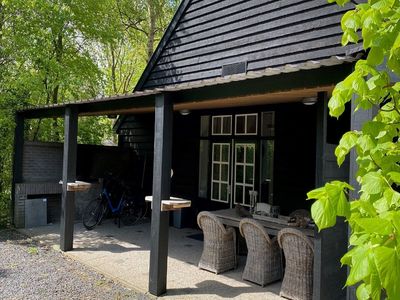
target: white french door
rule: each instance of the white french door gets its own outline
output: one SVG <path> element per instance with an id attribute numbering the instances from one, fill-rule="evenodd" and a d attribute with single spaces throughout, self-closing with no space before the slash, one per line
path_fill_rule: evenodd
<path id="1" fill-rule="evenodd" d="M 230 199 L 230 177 L 231 155 L 231 143 L 212 143 L 212 166 L 211 189 L 211 199 L 220 202 L 229 203 Z"/>
<path id="2" fill-rule="evenodd" d="M 226 203 L 239 204 L 246 206 L 250 206 L 250 196 L 249 192 L 254 190 L 255 184 L 255 157 L 256 143 L 234 143 L 213 143 L 212 146 L 211 191 L 211 200 Z"/>
<path id="3" fill-rule="evenodd" d="M 255 155 L 256 143 L 236 143 L 235 146 L 234 174 L 233 186 L 234 196 L 234 204 L 240 204 L 246 206 L 250 206 L 250 196 L 249 192 L 254 190 L 255 180 Z"/>

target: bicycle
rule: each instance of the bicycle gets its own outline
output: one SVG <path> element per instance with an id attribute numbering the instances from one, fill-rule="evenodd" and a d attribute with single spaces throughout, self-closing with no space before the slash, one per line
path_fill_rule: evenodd
<path id="1" fill-rule="evenodd" d="M 133 225 L 143 218 L 146 213 L 145 205 L 144 201 L 139 200 L 130 194 L 130 190 L 121 183 L 116 180 L 105 180 L 103 186 L 102 191 L 99 197 L 89 202 L 84 211 L 82 218 L 83 224 L 87 230 L 91 230 L 101 223 L 103 219 L 109 212 L 116 217 L 115 220 L 115 224 L 118 219 L 118 227 L 121 227 L 121 219 L 124 225 Z M 122 193 L 118 191 L 122 186 L 123 188 Z M 118 193 L 121 193 L 120 197 L 118 197 Z M 119 201 L 115 200 L 119 198 Z"/>

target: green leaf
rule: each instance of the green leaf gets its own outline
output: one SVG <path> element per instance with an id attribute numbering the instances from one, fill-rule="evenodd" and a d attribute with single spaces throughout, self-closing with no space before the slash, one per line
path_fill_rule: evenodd
<path id="1" fill-rule="evenodd" d="M 375 66 L 380 65 L 383 61 L 384 57 L 384 53 L 382 48 L 378 47 L 372 47 L 370 50 L 370 51 L 367 58 L 367 62 L 371 65 Z"/>
<path id="2" fill-rule="evenodd" d="M 384 197 L 374 202 L 373 205 L 379 214 L 381 214 L 388 211 L 390 208 L 390 202 Z"/>
<path id="3" fill-rule="evenodd" d="M 355 246 L 352 251 L 349 252 L 351 257 L 351 265 L 350 272 L 346 281 L 346 285 L 352 285 L 362 280 L 368 276 L 370 272 L 370 263 L 369 259 L 370 251 L 368 247 L 362 246 Z"/>
<path id="4" fill-rule="evenodd" d="M 356 293 L 357 299 L 362 300 L 366 300 L 370 299 L 370 292 L 365 283 L 363 283 L 359 285 L 356 291 Z"/>
<path id="5" fill-rule="evenodd" d="M 395 191 L 391 188 L 389 188 L 384 191 L 384 194 L 385 200 L 386 198 L 390 205 L 395 205 L 393 206 L 399 207 L 400 205 L 400 193 L 396 191 Z"/>
<path id="6" fill-rule="evenodd" d="M 334 94 L 330 99 L 328 103 L 329 111 L 330 111 L 330 115 L 334 117 L 338 117 L 343 113 L 345 109 L 344 104 L 345 102 L 339 94 Z"/>
<path id="7" fill-rule="evenodd" d="M 324 187 L 320 187 L 320 188 L 315 189 L 307 193 L 307 200 L 314 199 L 318 199 L 322 197 L 326 196 L 326 191 Z"/>
<path id="8" fill-rule="evenodd" d="M 373 9 L 380 10 L 386 9 L 393 6 L 395 0 L 377 0 L 379 1 L 375 1 L 371 2 L 374 3 L 371 5 Z"/>
<path id="9" fill-rule="evenodd" d="M 398 185 L 400 185 L 400 172 L 389 172 L 388 175 L 391 180 Z"/>
<path id="10" fill-rule="evenodd" d="M 379 276 L 381 282 L 387 293 L 388 299 L 399 299 L 400 295 L 400 258 L 397 253 L 395 249 L 382 246 L 374 249 L 373 254 L 376 266 Z"/>
<path id="11" fill-rule="evenodd" d="M 337 162 L 340 167 L 344 161 L 346 156 L 349 152 L 357 143 L 359 133 L 355 131 L 349 131 L 351 132 L 346 132 L 342 137 L 339 143 L 335 150 L 335 155 L 337 158 Z"/>
<path id="12" fill-rule="evenodd" d="M 375 218 L 360 218 L 355 220 L 356 223 L 365 230 L 365 232 L 372 234 L 387 235 L 391 234 L 393 231 L 393 227 L 391 223 L 387 220 L 382 218 L 377 217 Z"/>
<path id="13" fill-rule="evenodd" d="M 368 153 L 370 150 L 375 148 L 376 146 L 376 144 L 374 140 L 368 135 L 364 135 L 366 134 L 359 136 L 357 143 L 359 147 L 360 150 L 364 153 Z"/>
<path id="14" fill-rule="evenodd" d="M 311 209 L 312 218 L 317 225 L 319 231 L 325 228 L 333 227 L 336 223 L 336 214 L 330 202 L 327 198 L 320 198 L 320 200 L 315 201 L 312 206 Z"/>
<path id="15" fill-rule="evenodd" d="M 369 194 L 377 194 L 381 193 L 386 185 L 382 175 L 376 172 L 370 172 L 363 176 L 361 180 L 362 185 L 360 190 Z"/>
<path id="16" fill-rule="evenodd" d="M 339 199 L 337 205 L 337 214 L 338 216 L 342 216 L 348 218 L 350 217 L 350 205 L 347 198 L 346 194 L 342 191 L 340 194 Z"/>

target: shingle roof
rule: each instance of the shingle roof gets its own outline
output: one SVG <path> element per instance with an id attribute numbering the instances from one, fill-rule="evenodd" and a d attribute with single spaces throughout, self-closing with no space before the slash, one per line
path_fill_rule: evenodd
<path id="1" fill-rule="evenodd" d="M 266 68 L 262 70 L 252 71 L 242 74 L 238 74 L 195 81 L 180 83 L 158 88 L 149 89 L 121 95 L 117 95 L 106 97 L 102 97 L 66 102 L 58 104 L 54 104 L 34 106 L 25 107 L 24 109 L 19 110 L 19 112 L 23 112 L 46 109 L 59 108 L 63 108 L 69 105 L 75 105 L 80 106 L 105 102 L 103 103 L 119 100 L 138 100 L 166 92 L 173 92 L 182 91 L 228 83 L 236 81 L 241 81 L 287 73 L 297 72 L 297 71 L 314 69 L 354 62 L 358 59 L 358 56 L 349 55 L 345 56 L 334 56 L 319 60 L 312 60 L 295 64 L 289 64 L 273 68 Z M 131 102 L 132 107 L 135 107 L 135 102 Z"/>
<path id="2" fill-rule="evenodd" d="M 351 45 L 342 48 L 341 41 L 342 30 L 340 24 L 341 18 L 345 11 L 354 7 L 351 3 L 343 8 L 334 4 L 330 4 L 325 0 L 230 0 L 183 0 L 183 1 L 135 89 L 141 90 L 213 79 L 221 77 L 223 67 L 242 62 L 242 71 L 253 72 L 263 71 L 267 68 L 280 68 L 289 64 L 300 64 L 311 61 L 320 61 L 336 56 L 341 57 L 358 50 L 357 46 Z"/>

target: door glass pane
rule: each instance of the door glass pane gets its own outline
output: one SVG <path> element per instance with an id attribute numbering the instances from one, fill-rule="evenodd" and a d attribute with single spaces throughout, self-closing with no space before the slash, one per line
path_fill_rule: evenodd
<path id="1" fill-rule="evenodd" d="M 247 146 L 246 149 L 246 163 L 250 163 L 253 164 L 254 162 L 254 150 L 255 150 L 253 146 Z"/>
<path id="2" fill-rule="evenodd" d="M 198 196 L 202 198 L 207 198 L 208 196 L 208 192 L 210 187 L 209 184 L 209 147 L 210 145 L 208 140 L 200 140 L 199 161 L 199 185 Z"/>
<path id="3" fill-rule="evenodd" d="M 218 164 L 214 164 L 213 169 L 213 180 L 218 180 L 216 181 L 220 180 L 220 165 Z"/>
<path id="4" fill-rule="evenodd" d="M 217 183 L 213 183 L 212 188 L 213 186 L 212 197 L 214 199 L 219 199 L 219 184 Z"/>
<path id="5" fill-rule="evenodd" d="M 244 200 L 245 198 L 244 202 L 245 204 L 250 205 L 250 196 L 249 192 L 253 190 L 253 188 L 251 187 L 245 187 L 245 195 Z"/>
<path id="6" fill-rule="evenodd" d="M 219 162 L 220 160 L 220 145 L 216 144 L 213 145 L 214 147 L 213 146 L 214 150 L 214 155 L 213 160 Z"/>
<path id="7" fill-rule="evenodd" d="M 257 116 L 255 115 L 248 115 L 247 118 L 247 133 L 250 134 L 256 134 L 257 132 Z"/>
<path id="8" fill-rule="evenodd" d="M 236 162 L 241 163 L 245 162 L 244 161 L 244 147 L 239 145 L 237 145 L 236 148 Z"/>
<path id="9" fill-rule="evenodd" d="M 222 129 L 221 121 L 221 117 L 213 117 L 213 134 L 221 134 L 221 127 Z"/>
<path id="10" fill-rule="evenodd" d="M 221 200 L 226 201 L 228 200 L 228 185 L 226 184 L 221 184 Z"/>
<path id="11" fill-rule="evenodd" d="M 222 145 L 222 157 L 221 161 L 224 162 L 228 162 L 229 160 L 229 146 L 227 145 Z"/>
<path id="12" fill-rule="evenodd" d="M 235 189 L 235 197 L 236 203 L 243 203 L 243 186 L 239 185 L 237 185 Z"/>
<path id="13" fill-rule="evenodd" d="M 266 203 L 273 204 L 273 175 L 274 153 L 274 140 L 263 140 L 262 143 L 262 149 L 261 147 L 262 155 L 261 166 L 262 170 L 261 177 L 261 187 L 260 202 L 264 202 Z"/>
<path id="14" fill-rule="evenodd" d="M 228 182 L 228 178 L 229 166 L 228 164 L 222 164 L 221 167 L 221 181 Z"/>
<path id="15" fill-rule="evenodd" d="M 244 134 L 245 132 L 245 116 L 236 116 L 236 133 L 239 134 Z"/>
<path id="16" fill-rule="evenodd" d="M 241 165 L 237 165 L 236 168 L 236 182 L 239 183 L 243 183 L 244 181 L 244 177 L 243 179 L 244 172 L 243 168 L 245 168 Z"/>
<path id="17" fill-rule="evenodd" d="M 262 113 L 261 128 L 261 135 L 264 136 L 269 137 L 273 137 L 275 132 L 275 114 L 272 110 L 272 112 L 264 112 Z"/>
<path id="18" fill-rule="evenodd" d="M 249 184 L 253 184 L 253 166 L 246 166 L 246 177 L 245 175 L 246 182 L 244 183 Z"/>
<path id="19" fill-rule="evenodd" d="M 232 117 L 230 116 L 225 116 L 227 117 L 223 117 L 223 134 L 231 134 L 231 129 Z"/>

